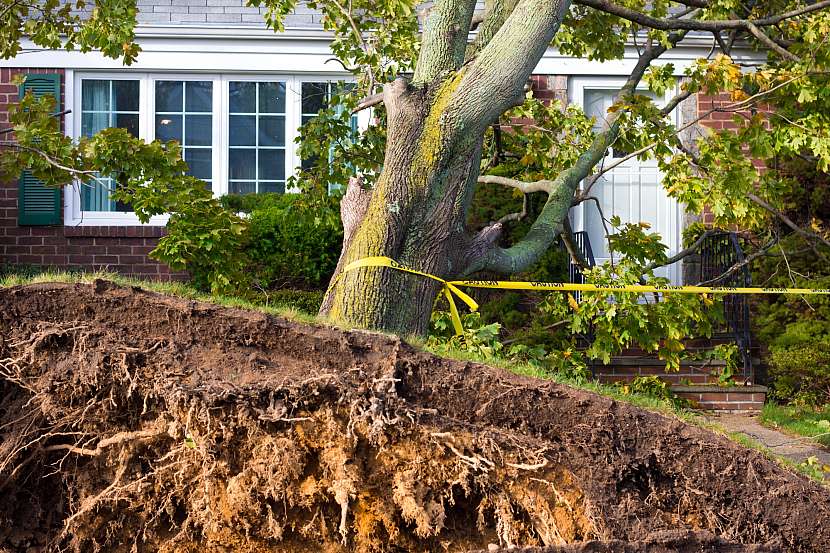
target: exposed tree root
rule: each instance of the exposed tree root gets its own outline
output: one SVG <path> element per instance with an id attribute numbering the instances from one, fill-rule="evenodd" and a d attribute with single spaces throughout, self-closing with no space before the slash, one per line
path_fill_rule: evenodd
<path id="1" fill-rule="evenodd" d="M 54 285 L 0 291 L 0 551 L 259 551 L 458 551 L 534 546 L 556 551 L 774 551 L 819 551 L 827 543 L 830 500 L 826 491 L 725 440 L 686 425 L 589 394 L 475 365 L 439 360 L 384 336 L 301 326 L 242 311 L 228 310 L 106 285 L 69 287 Z M 671 547 L 649 535 L 671 529 L 680 531 Z M 624 549 L 601 549 L 614 539 L 631 541 Z M 767 549 L 742 548 L 733 543 L 772 543 Z M 606 540 L 580 549 L 561 548 L 588 540 Z"/>

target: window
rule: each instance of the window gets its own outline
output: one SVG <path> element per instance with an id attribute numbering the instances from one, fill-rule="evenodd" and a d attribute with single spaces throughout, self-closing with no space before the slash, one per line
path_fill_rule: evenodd
<path id="1" fill-rule="evenodd" d="M 90 136 L 108 127 L 123 127 L 136 137 L 146 140 L 178 141 L 191 175 L 205 181 L 215 195 L 235 193 L 285 192 L 287 178 L 304 162 L 299 158 L 294 140 L 300 126 L 328 106 L 332 95 L 339 86 L 353 86 L 348 83 L 327 81 L 325 77 L 305 78 L 297 76 L 147 73 L 123 71 L 117 72 L 75 72 L 67 91 L 67 98 L 72 98 L 72 136 Z M 118 185 L 115 178 L 104 177 L 100 183 L 67 190 L 67 225 L 141 225 L 129 206 L 112 201 L 110 191 Z M 154 216 L 151 225 L 164 225 L 167 216 Z M 357 117 L 352 117 L 352 127 L 357 130 Z"/>
<path id="2" fill-rule="evenodd" d="M 106 128 L 117 127 L 126 129 L 134 136 L 139 136 L 139 120 L 140 92 L 138 80 L 117 80 L 89 79 L 82 81 L 81 98 L 81 135 L 88 137 Z M 132 211 L 128 205 L 113 201 L 110 197 L 117 184 L 116 180 L 110 176 L 100 176 L 97 180 L 84 184 L 81 188 L 82 211 L 115 212 Z"/>
<path id="3" fill-rule="evenodd" d="M 231 81 L 229 85 L 228 177 L 229 181 L 228 191 L 232 193 L 285 192 L 286 141 L 286 87 L 284 82 L 265 82 Z"/>
<path id="4" fill-rule="evenodd" d="M 162 141 L 177 140 L 182 146 L 184 160 L 189 164 L 189 174 L 201 179 L 211 186 L 213 179 L 212 143 L 213 139 L 213 81 L 160 81 L 155 81 L 155 138 Z"/>
<path id="5" fill-rule="evenodd" d="M 326 81 L 312 82 L 302 82 L 301 93 L 301 124 L 304 125 L 310 120 L 314 118 L 322 110 L 328 108 L 333 94 L 338 91 L 338 87 L 342 87 L 341 91 L 353 89 L 355 85 L 352 83 Z M 310 169 L 314 164 L 315 158 L 301 159 L 301 169 Z M 351 119 L 352 130 L 356 135 L 357 131 L 357 116 L 353 115 Z"/>

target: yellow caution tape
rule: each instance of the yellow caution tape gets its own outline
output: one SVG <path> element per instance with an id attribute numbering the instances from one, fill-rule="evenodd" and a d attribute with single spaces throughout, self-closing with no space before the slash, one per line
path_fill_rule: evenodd
<path id="1" fill-rule="evenodd" d="M 457 296 L 475 312 L 478 308 L 478 304 L 458 287 L 519 290 L 600 292 L 670 293 L 703 294 L 781 294 L 804 295 L 830 295 L 830 288 L 791 288 L 703 286 L 661 285 L 605 285 L 526 281 L 471 280 L 447 281 L 436 276 L 409 268 L 387 257 L 379 256 L 364 258 L 348 264 L 332 284 L 332 288 L 344 273 L 364 267 L 386 267 L 432 279 L 443 284 L 443 293 L 449 302 L 452 322 L 457 335 L 463 332 L 461 321 L 453 296 Z"/>
<path id="2" fill-rule="evenodd" d="M 450 306 L 451 317 L 456 334 L 460 334 L 464 331 L 459 314 L 452 295 L 455 295 L 470 307 L 471 310 L 475 311 L 479 308 L 477 302 L 468 295 L 456 287 L 455 283 L 449 282 L 434 275 L 418 271 L 404 266 L 390 258 L 380 256 L 363 258 L 347 265 L 331 285 L 331 288 L 335 286 L 341 276 L 347 272 L 365 267 L 388 267 L 401 271 L 422 276 L 440 282 L 443 286 L 442 291 L 447 299 Z"/>

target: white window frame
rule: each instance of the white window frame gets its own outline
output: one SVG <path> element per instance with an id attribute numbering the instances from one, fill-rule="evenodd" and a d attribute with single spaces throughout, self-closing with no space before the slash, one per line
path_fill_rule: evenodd
<path id="1" fill-rule="evenodd" d="M 213 82 L 212 105 L 212 140 L 211 144 L 212 154 L 212 187 L 216 188 L 218 179 L 217 175 L 221 175 L 223 157 L 221 153 L 221 122 L 217 122 L 217 114 L 221 114 L 223 103 L 220 91 L 216 87 L 220 75 L 207 74 L 179 73 L 150 73 L 149 77 L 148 90 L 148 112 L 145 116 L 149 119 L 147 141 L 152 141 L 156 138 L 155 134 L 156 128 L 155 122 L 156 114 L 155 95 L 156 82 L 161 81 L 209 81 Z"/>
<path id="2" fill-rule="evenodd" d="M 223 172 L 221 176 L 222 185 L 218 195 L 227 194 L 229 189 L 229 154 L 229 126 L 230 121 L 229 100 L 229 82 L 284 82 L 286 94 L 285 105 L 285 119 L 286 123 L 285 136 L 285 178 L 286 182 L 285 193 L 296 192 L 288 188 L 287 181 L 290 176 L 294 174 L 294 161 L 297 157 L 294 139 L 298 133 L 295 124 L 299 126 L 300 116 L 292 101 L 290 89 L 295 79 L 293 76 L 276 74 L 230 75 L 226 74 L 221 76 L 221 94 L 224 104 L 221 112 Z"/>
<path id="3" fill-rule="evenodd" d="M 585 93 L 590 90 L 620 90 L 628 78 L 624 76 L 581 76 L 570 78 L 568 84 L 569 102 L 584 109 Z M 664 241 L 669 247 L 671 252 L 681 251 L 682 247 L 683 205 L 675 201 L 673 208 L 671 228 L 673 236 L 663 236 Z M 583 202 L 578 206 L 572 208 L 570 214 L 574 231 L 585 231 L 585 212 L 586 206 L 590 202 Z M 674 283 L 679 283 L 682 276 L 681 264 L 676 264 L 670 267 L 670 278 Z M 679 91 L 679 82 L 673 87 L 669 87 L 664 96 L 664 103 L 670 101 Z M 670 115 L 673 123 L 678 125 L 680 114 L 680 106 L 677 106 Z M 648 90 L 647 85 L 641 82 L 637 88 L 638 92 Z M 610 157 L 606 160 L 609 164 L 614 162 L 614 158 Z M 637 159 L 633 158 L 630 163 L 640 163 Z"/>
<path id="4" fill-rule="evenodd" d="M 232 73 L 101 71 L 67 71 L 66 105 L 73 111 L 67 119 L 66 133 L 75 140 L 81 136 L 81 81 L 89 79 L 118 80 L 139 80 L 139 137 L 149 142 L 155 139 L 155 82 L 160 81 L 213 81 L 213 126 L 212 149 L 213 170 L 212 189 L 216 196 L 227 194 L 229 183 L 228 167 L 229 135 L 229 81 L 269 82 L 284 82 L 286 86 L 285 172 L 286 180 L 294 175 L 301 162 L 295 140 L 298 136 L 301 123 L 302 82 L 342 81 L 353 82 L 354 78 L 347 74 Z M 68 226 L 143 226 L 134 213 L 81 211 L 80 183 L 65 188 L 64 224 Z M 165 226 L 169 218 L 168 214 L 151 217 L 146 226 Z M 365 130 L 370 122 L 370 113 L 366 110 L 358 115 L 358 129 Z M 300 192 L 286 185 L 286 193 Z"/>

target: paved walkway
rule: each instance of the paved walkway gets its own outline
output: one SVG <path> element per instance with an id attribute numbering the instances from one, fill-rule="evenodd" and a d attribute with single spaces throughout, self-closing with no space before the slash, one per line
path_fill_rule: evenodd
<path id="1" fill-rule="evenodd" d="M 823 464 L 830 465 L 830 452 L 806 438 L 794 436 L 761 425 L 754 415 L 723 414 L 706 416 L 709 420 L 719 425 L 728 431 L 741 433 L 762 444 L 776 454 L 788 458 L 797 463 L 801 463 L 810 457 L 816 457 Z"/>

